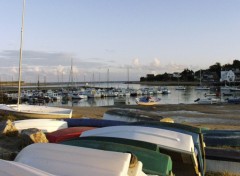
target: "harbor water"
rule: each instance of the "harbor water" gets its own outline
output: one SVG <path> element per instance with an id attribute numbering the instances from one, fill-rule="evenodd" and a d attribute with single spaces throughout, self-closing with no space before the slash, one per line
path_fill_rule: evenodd
<path id="1" fill-rule="evenodd" d="M 151 96 L 153 96 L 161 99 L 161 104 L 196 104 L 195 100 L 199 98 L 206 98 L 207 95 L 212 94 L 217 94 L 221 100 L 221 102 L 225 102 L 228 97 L 229 96 L 224 96 L 223 92 L 219 92 L 219 88 L 212 88 L 209 90 L 197 90 L 196 91 L 195 86 L 187 86 L 186 85 L 185 90 L 176 90 L 177 86 L 161 86 L 166 88 L 171 92 L 168 94 L 155 94 Z M 85 107 L 98 106 L 112 106 L 117 104 L 116 102 L 118 101 L 119 97 L 103 97 L 101 98 L 95 98 L 79 99 L 69 100 L 65 101 L 61 100 L 50 102 L 47 104 L 50 106 L 81 106 Z M 150 88 L 157 89 L 159 86 L 150 86 L 138 84 L 134 84 L 114 83 L 101 83 L 97 85 L 94 86 L 98 87 L 109 88 L 111 87 L 116 88 L 128 88 L 137 90 L 139 89 Z M 125 96 L 120 98 L 123 99 L 122 103 L 130 105 L 136 105 L 136 96 Z M 231 97 L 234 96 L 238 96 L 240 92 L 236 92 L 231 95 Z"/>

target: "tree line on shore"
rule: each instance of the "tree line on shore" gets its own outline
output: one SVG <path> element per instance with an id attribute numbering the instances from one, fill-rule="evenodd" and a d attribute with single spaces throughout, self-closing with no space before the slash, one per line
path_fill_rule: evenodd
<path id="1" fill-rule="evenodd" d="M 215 82 L 219 82 L 219 81 L 221 77 L 221 71 L 238 70 L 240 73 L 240 61 L 238 60 L 233 60 L 233 62 L 232 64 L 228 64 L 222 65 L 218 62 L 213 65 L 209 66 L 209 68 L 204 70 L 202 69 L 199 70 L 195 72 L 192 70 L 187 69 L 189 68 L 184 69 L 181 73 L 175 73 L 171 74 L 164 72 L 166 73 L 154 75 L 153 74 L 149 74 L 145 77 L 141 77 L 139 82 L 143 82 L 148 81 L 148 82 L 155 81 L 178 81 L 191 82 L 198 81 L 204 77 L 204 75 L 211 75 L 211 81 Z"/>

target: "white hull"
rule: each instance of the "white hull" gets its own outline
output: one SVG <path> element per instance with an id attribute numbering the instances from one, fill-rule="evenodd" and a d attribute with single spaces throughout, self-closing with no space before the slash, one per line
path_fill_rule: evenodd
<path id="1" fill-rule="evenodd" d="M 87 95 L 77 94 L 72 94 L 69 96 L 73 99 L 87 99 L 89 97 Z"/>
<path id="2" fill-rule="evenodd" d="M 193 150 L 194 152 L 194 146 L 192 136 L 185 134 L 172 131 L 163 129 L 153 128 L 149 127 L 131 126 L 116 126 L 112 127 L 107 127 L 90 130 L 83 133 L 82 133 L 81 137 L 90 136 L 99 136 L 112 137 L 129 139 L 147 142 L 153 143 L 170 150 L 178 151 L 186 153 L 192 153 Z"/>
<path id="3" fill-rule="evenodd" d="M 185 90 L 187 89 L 183 86 L 180 86 L 176 87 L 176 90 Z"/>
<path id="4" fill-rule="evenodd" d="M 35 168 L 21 163 L 19 163 L 12 161 L 0 160 L 0 175 L 3 176 L 55 176 L 51 174 Z"/>
<path id="5" fill-rule="evenodd" d="M 208 87 L 196 87 L 195 90 L 210 90 L 210 88 Z"/>
<path id="6" fill-rule="evenodd" d="M 20 163 L 12 161 L 10 161 L 0 160 L 0 175 L 3 176 L 55 176 L 51 174 L 33 167 Z"/>
<path id="7" fill-rule="evenodd" d="M 221 102 L 220 99 L 210 98 L 206 98 L 204 99 L 200 99 L 196 102 L 199 104 L 217 104 Z"/>
<path id="8" fill-rule="evenodd" d="M 2 111 L 4 113 L 11 114 L 19 116 L 34 118 L 71 118 L 72 116 L 72 111 L 73 110 L 69 109 L 54 107 L 44 106 L 30 105 L 20 104 L 19 106 L 17 105 L 10 105 L 0 104 L 0 111 Z"/>
<path id="9" fill-rule="evenodd" d="M 127 153 L 114 152 L 80 147 L 70 146 L 58 144 L 52 144 L 48 143 L 44 144 L 39 143 L 37 144 L 33 144 L 24 148 L 17 156 L 15 159 L 16 162 L 20 162 L 45 171 L 55 175 L 77 176 L 81 175 L 114 176 L 146 176 L 142 171 L 142 163 L 138 162 L 136 167 L 130 168 L 128 167 L 130 166 L 131 154 Z"/>
<path id="10" fill-rule="evenodd" d="M 234 88 L 236 87 L 232 88 L 229 90 L 233 92 L 235 91 L 240 92 L 240 88 Z"/>
<path id="11" fill-rule="evenodd" d="M 28 120 L 22 120 L 14 121 L 13 123 L 16 128 L 21 132 L 22 130 L 32 128 L 36 128 L 42 130 L 44 132 L 53 132 L 60 129 L 68 128 L 68 126 L 67 122 L 53 119 L 30 119 Z"/>

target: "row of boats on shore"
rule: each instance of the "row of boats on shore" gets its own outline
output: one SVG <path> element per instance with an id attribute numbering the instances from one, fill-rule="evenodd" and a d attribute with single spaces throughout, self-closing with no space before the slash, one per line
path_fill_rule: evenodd
<path id="1" fill-rule="evenodd" d="M 0 173 L 6 172 L 11 176 L 17 172 L 21 175 L 63 175 L 67 176 L 88 175 L 110 176 L 114 175 L 123 176 L 145 176 L 149 175 L 168 176 L 178 175 L 179 176 L 204 176 L 207 171 L 230 171 L 234 173 L 240 173 L 239 166 L 240 157 L 234 156 L 230 162 L 226 160 L 227 156 L 221 155 L 221 160 L 213 148 L 209 148 L 208 144 L 212 146 L 211 139 L 215 134 L 227 137 L 228 133 L 232 135 L 236 133 L 239 139 L 240 132 L 236 131 L 224 133 L 224 131 L 208 130 L 182 124 L 151 121 L 128 122 L 111 120 L 89 119 L 68 119 L 59 120 L 51 119 L 33 119 L 14 121 L 14 125 L 20 133 L 29 128 L 37 128 L 44 132 L 49 143 L 34 143 L 20 150 L 13 161 L 0 160 Z M 11 169 L 6 169 L 6 166 L 11 167 Z M 206 135 L 207 143 L 204 142 Z M 233 154 L 239 154 L 238 151 Z"/>

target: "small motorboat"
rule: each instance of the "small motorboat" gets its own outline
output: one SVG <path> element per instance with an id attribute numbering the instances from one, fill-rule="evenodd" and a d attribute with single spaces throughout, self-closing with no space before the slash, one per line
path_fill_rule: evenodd
<path id="1" fill-rule="evenodd" d="M 136 98 L 136 103 L 139 105 L 156 105 L 160 104 L 160 100 L 162 99 L 150 96 L 142 96 L 144 97 Z"/>
<path id="2" fill-rule="evenodd" d="M 176 90 L 186 90 L 186 87 L 182 86 L 178 86 L 177 88 L 176 86 Z"/>
<path id="3" fill-rule="evenodd" d="M 221 103 L 221 100 L 217 98 L 208 97 L 206 98 L 199 98 L 194 101 L 195 102 L 197 102 L 199 104 L 216 104 Z"/>

